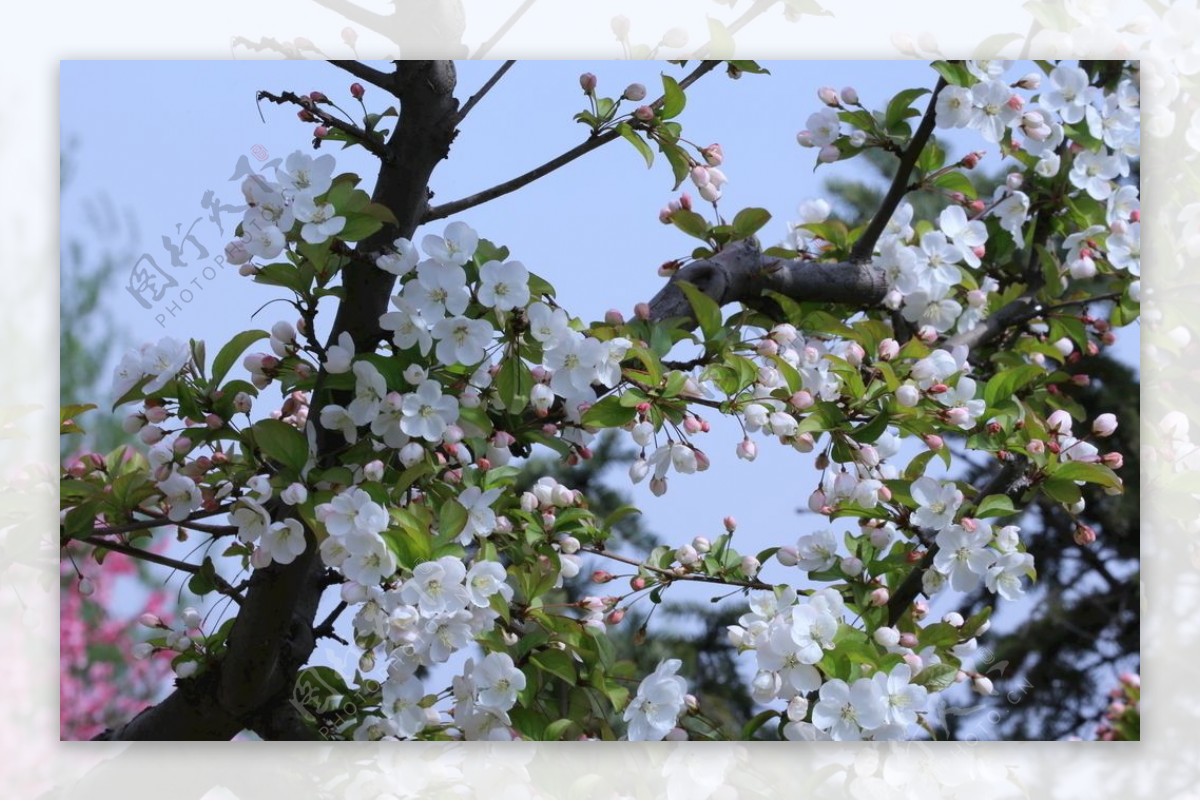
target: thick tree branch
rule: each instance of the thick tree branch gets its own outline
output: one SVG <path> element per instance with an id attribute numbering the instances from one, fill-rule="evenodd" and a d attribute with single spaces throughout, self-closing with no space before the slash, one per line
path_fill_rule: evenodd
<path id="1" fill-rule="evenodd" d="M 384 72 L 354 60 L 331 60 L 330 63 L 356 77 L 388 92 L 394 94 L 396 90 L 395 81 L 395 73 Z"/>
<path id="2" fill-rule="evenodd" d="M 764 256 L 756 240 L 748 239 L 733 244 L 708 259 L 694 262 L 677 271 L 649 303 L 651 320 L 656 321 L 679 317 L 689 320 L 692 328 L 696 324 L 690 304 L 677 283 L 683 281 L 693 284 L 720 305 L 740 302 L 752 307 L 772 302 L 763 293 L 773 291 L 798 301 L 819 301 L 869 307 L 879 305 L 887 291 L 886 276 L 882 270 L 867 263 L 836 263 L 786 260 Z"/>
<path id="3" fill-rule="evenodd" d="M 430 208 L 421 222 L 427 222 L 448 217 L 515 191 L 549 174 L 584 155 L 620 137 L 615 129 L 610 129 L 589 139 L 541 165 L 519 176 L 464 198 Z M 704 61 L 678 84 L 685 89 L 721 62 Z M 665 101 L 665 97 L 661 97 L 650 105 L 657 108 Z"/>
<path id="4" fill-rule="evenodd" d="M 912 170 L 935 128 L 937 98 L 947 84 L 945 78 L 940 78 L 933 91 L 923 119 L 902 155 L 891 185 L 875 215 L 862 235 L 851 250 L 850 258 L 852 262 L 869 261 L 879 239 L 899 204 L 909 189 L 909 180 Z"/>

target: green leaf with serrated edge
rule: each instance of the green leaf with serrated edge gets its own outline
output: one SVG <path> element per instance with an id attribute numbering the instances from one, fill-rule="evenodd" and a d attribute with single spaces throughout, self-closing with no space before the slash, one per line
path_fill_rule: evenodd
<path id="1" fill-rule="evenodd" d="M 911 679 L 911 683 L 924 687 L 931 692 L 939 692 L 948 688 L 954 683 L 959 669 L 952 665 L 944 663 L 937 663 L 924 669 Z"/>
<path id="2" fill-rule="evenodd" d="M 1120 479 L 1110 468 L 1103 464 L 1073 461 L 1060 464 L 1051 470 L 1051 474 L 1055 479 L 1087 482 L 1110 488 L 1120 487 L 1122 483 Z"/>
<path id="3" fill-rule="evenodd" d="M 636 415 L 636 409 L 621 405 L 620 396 L 609 395 L 590 407 L 582 416 L 581 423 L 585 427 L 608 428 L 619 427 L 632 420 Z"/>
<path id="4" fill-rule="evenodd" d="M 220 349 L 212 365 L 212 375 L 211 382 L 212 386 L 218 386 L 242 354 L 253 344 L 270 336 L 269 332 L 262 330 L 247 330 L 236 335 Z"/>
<path id="5" fill-rule="evenodd" d="M 308 460 L 309 454 L 308 442 L 304 434 L 295 428 L 279 420 L 267 419 L 256 423 L 247 431 L 250 443 L 268 457 L 298 472 L 302 471 Z"/>
<path id="6" fill-rule="evenodd" d="M 625 139 L 631 143 L 634 147 L 643 157 L 648 167 L 652 166 L 654 159 L 654 153 L 646 141 L 640 136 L 626 123 L 622 122 L 617 127 L 618 133 Z"/>
<path id="7" fill-rule="evenodd" d="M 692 284 L 685 281 L 676 281 L 676 285 L 686 296 L 704 336 L 709 339 L 715 337 L 722 327 L 722 317 L 720 309 L 717 303 Z"/>

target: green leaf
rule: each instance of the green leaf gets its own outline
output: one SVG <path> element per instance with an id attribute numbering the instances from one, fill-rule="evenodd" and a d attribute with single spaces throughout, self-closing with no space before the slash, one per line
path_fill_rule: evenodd
<path id="1" fill-rule="evenodd" d="M 953 170 L 942 174 L 933 179 L 933 185 L 948 192 L 960 192 L 969 199 L 976 199 L 977 191 L 969 178 L 960 172 Z"/>
<path id="2" fill-rule="evenodd" d="M 309 449 L 307 440 L 304 434 L 281 420 L 265 419 L 254 424 L 249 431 L 252 445 L 265 455 L 298 472 L 302 471 L 309 459 Z"/>
<path id="3" fill-rule="evenodd" d="M 196 595 L 202 596 L 217 589 L 216 572 L 211 557 L 205 557 L 198 570 L 188 582 L 188 589 Z"/>
<path id="4" fill-rule="evenodd" d="M 689 175 L 691 166 L 687 155 L 680 146 L 675 143 L 658 139 L 659 150 L 664 154 L 672 168 L 675 181 L 673 191 L 678 188 Z"/>
<path id="5" fill-rule="evenodd" d="M 931 692 L 938 692 L 946 689 L 954 683 L 958 670 L 955 666 L 945 663 L 938 663 L 925 668 L 912 678 L 911 683 L 922 686 Z"/>
<path id="6" fill-rule="evenodd" d="M 995 494 L 986 497 L 979 503 L 973 515 L 975 518 L 1002 517 L 1016 513 L 1012 500 L 1007 495 Z"/>
<path id="7" fill-rule="evenodd" d="M 556 741 L 563 740 L 565 736 L 572 726 L 577 726 L 575 721 L 565 718 L 561 718 L 549 724 L 544 731 L 542 737 L 543 741 Z"/>
<path id="8" fill-rule="evenodd" d="M 885 127 L 890 129 L 894 125 L 915 114 L 920 114 L 911 108 L 912 102 L 919 97 L 930 92 L 928 88 L 911 88 L 899 92 L 889 103 L 885 115 Z"/>
<path id="9" fill-rule="evenodd" d="M 707 242 L 709 237 L 709 226 L 707 221 L 696 212 L 684 209 L 680 209 L 672 213 L 671 222 L 680 230 L 689 235 Z"/>
<path id="10" fill-rule="evenodd" d="M 1032 365 L 1025 365 L 1000 371 L 989 379 L 984 390 L 984 399 L 989 408 L 994 408 L 1002 402 L 1009 400 L 1020 390 L 1045 375 L 1045 369 Z"/>
<path id="11" fill-rule="evenodd" d="M 336 235 L 338 239 L 347 242 L 357 242 L 370 236 L 382 228 L 384 223 L 378 217 L 371 214 L 356 213 L 346 215 L 346 223 L 342 230 Z"/>
<path id="12" fill-rule="evenodd" d="M 1063 504 L 1070 505 L 1078 502 L 1082 496 L 1079 486 L 1070 480 L 1055 478 L 1051 477 L 1042 482 L 1042 488 L 1049 497 Z"/>
<path id="13" fill-rule="evenodd" d="M 750 238 L 771 219 L 771 214 L 763 208 L 752 207 L 741 210 L 735 217 L 732 225 L 735 235 L 740 239 Z"/>
<path id="14" fill-rule="evenodd" d="M 1059 464 L 1052 472 L 1054 478 L 1063 480 L 1080 481 L 1097 484 L 1104 487 L 1111 488 L 1120 487 L 1122 483 L 1118 476 L 1108 467 L 1102 464 L 1072 461 Z"/>
<path id="15" fill-rule="evenodd" d="M 942 60 L 934 62 L 931 66 L 951 85 L 967 87 L 975 83 L 975 79 L 961 62 L 949 62 Z"/>
<path id="16" fill-rule="evenodd" d="M 496 375 L 495 384 L 502 402 L 510 414 L 519 414 L 525 408 L 528 403 L 533 382 L 532 374 L 522 359 L 514 355 L 504 359 Z"/>
<path id="17" fill-rule="evenodd" d="M 213 387 L 218 386 L 244 351 L 257 342 L 270 336 L 268 332 L 263 330 L 247 330 L 236 335 L 220 349 L 212 365 L 212 374 L 211 383 Z"/>
<path id="18" fill-rule="evenodd" d="M 654 158 L 654 153 L 646 141 L 640 136 L 626 123 L 622 122 L 617 126 L 617 130 L 620 135 L 632 144 L 637 151 L 642 155 L 648 167 L 652 166 Z"/>
<path id="19" fill-rule="evenodd" d="M 586 427 L 609 428 L 620 427 L 634 418 L 636 414 L 636 408 L 623 406 L 619 395 L 609 395 L 590 407 L 582 416 L 581 424 Z"/>
<path id="20" fill-rule="evenodd" d="M 676 284 L 687 297 L 697 321 L 706 339 L 712 339 L 718 334 L 722 327 L 722 317 L 719 305 L 694 285 L 685 281 L 677 281 Z"/>
<path id="21" fill-rule="evenodd" d="M 565 650 L 547 649 L 531 655 L 530 661 L 541 669 L 561 678 L 573 686 L 576 682 L 577 676 L 575 664 L 571 656 Z"/>
<path id="22" fill-rule="evenodd" d="M 672 119 L 682 112 L 686 104 L 686 95 L 675 79 L 665 74 L 662 77 L 664 92 L 664 101 L 659 114 L 660 118 L 664 120 Z"/>
<path id="23" fill-rule="evenodd" d="M 468 513 L 465 507 L 456 500 L 449 500 L 441 505 L 439 512 L 439 541 L 443 543 L 452 541 L 463 531 L 468 520 Z"/>
<path id="24" fill-rule="evenodd" d="M 757 714 L 747 722 L 743 728 L 739 739 L 742 741 L 748 741 L 752 739 L 754 734 L 764 725 L 781 714 L 778 710 L 768 709 Z"/>

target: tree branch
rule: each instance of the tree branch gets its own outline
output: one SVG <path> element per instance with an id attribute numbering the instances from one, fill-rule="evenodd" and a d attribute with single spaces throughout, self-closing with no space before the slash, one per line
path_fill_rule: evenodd
<path id="1" fill-rule="evenodd" d="M 948 85 L 944 77 L 939 79 L 933 91 L 923 119 L 900 159 L 895 176 L 879 208 L 867 228 L 851 250 L 850 257 L 851 262 L 870 261 L 875 246 L 899 204 L 908 191 L 908 183 L 912 170 L 934 129 L 936 120 L 936 106 L 938 95 Z"/>
<path id="2" fill-rule="evenodd" d="M 344 121 L 320 108 L 319 104 L 288 91 L 276 95 L 267 91 L 258 91 L 257 100 L 266 99 L 276 104 L 292 103 L 301 107 L 328 126 L 342 131 L 355 139 L 369 151 L 385 162 L 393 156 L 384 145 L 367 131 L 351 123 Z"/>
<path id="3" fill-rule="evenodd" d="M 131 523 L 114 526 L 97 527 L 92 529 L 93 534 L 103 536 L 126 533 L 164 526 L 177 526 L 192 527 L 193 521 L 229 513 L 229 507 L 224 507 L 214 510 L 209 510 L 191 515 L 182 521 L 173 521 L 165 517 L 154 517 L 148 520 L 135 521 Z"/>
<path id="4" fill-rule="evenodd" d="M 703 575 L 678 575 L 670 571 L 655 567 L 638 560 L 589 546 L 583 546 L 579 550 L 595 555 L 607 558 L 646 570 L 663 577 L 665 584 L 677 581 L 689 581 L 741 587 L 749 589 L 772 590 L 773 586 L 756 580 L 726 579 L 718 577 Z"/>
<path id="5" fill-rule="evenodd" d="M 748 239 L 734 243 L 710 258 L 694 262 L 677 271 L 649 303 L 652 322 L 679 317 L 689 320 L 689 327 L 694 328 L 696 324 L 691 305 L 677 284 L 681 280 L 693 284 L 719 305 L 740 302 L 752 307 L 772 304 L 763 292 L 773 291 L 798 301 L 818 301 L 870 307 L 879 304 L 887 293 L 886 274 L 868 263 L 839 263 L 784 260 L 763 255 L 756 240 Z"/>
<path id="6" fill-rule="evenodd" d="M 460 125 L 464 119 L 478 102 L 494 87 L 503 76 L 516 62 L 515 60 L 507 60 L 497 70 L 483 85 L 476 93 L 469 98 L 457 115 L 456 121 L 455 125 Z"/>
<path id="7" fill-rule="evenodd" d="M 388 92 L 394 94 L 396 89 L 395 84 L 395 73 L 389 73 L 374 68 L 355 60 L 332 60 L 328 62 L 356 77 Z"/>
<path id="8" fill-rule="evenodd" d="M 462 199 L 430 208 L 422 219 L 424 223 L 448 217 L 515 191 L 535 181 L 619 137 L 619 133 L 613 128 L 589 139 L 541 165 L 521 175 Z M 705 61 L 678 83 L 685 89 L 721 62 Z M 650 105 L 656 109 L 665 102 L 665 97 L 661 97 Z"/>

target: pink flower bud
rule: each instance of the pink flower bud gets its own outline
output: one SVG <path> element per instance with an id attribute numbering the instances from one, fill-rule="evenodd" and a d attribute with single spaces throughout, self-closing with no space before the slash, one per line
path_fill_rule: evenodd
<path id="1" fill-rule="evenodd" d="M 1036 90 L 1040 87 L 1041 81 L 1041 77 L 1040 73 L 1034 72 L 1030 72 L 1017 81 L 1016 86 L 1023 89 L 1030 90 Z"/>
<path id="2" fill-rule="evenodd" d="M 737 526 L 737 520 L 732 516 L 726 516 L 723 520 L 723 524 L 726 530 L 731 533 L 735 531 Z"/>
<path id="3" fill-rule="evenodd" d="M 315 103 L 319 103 L 328 102 L 328 98 L 322 91 L 317 90 L 309 93 L 308 97 Z"/>
<path id="4" fill-rule="evenodd" d="M 917 333 L 917 337 L 923 344 L 933 344 L 938 340 L 939 335 L 936 329 L 929 325 L 925 325 L 920 328 Z"/>
<path id="5" fill-rule="evenodd" d="M 893 359 L 898 355 L 900 348 L 899 344 L 895 339 L 887 338 L 880 342 L 877 351 L 879 358 L 884 361 L 889 361 Z"/>
<path id="6" fill-rule="evenodd" d="M 743 574 L 749 577 L 756 576 L 762 566 L 760 562 L 754 555 L 745 555 L 742 559 L 740 565 Z"/>
<path id="7" fill-rule="evenodd" d="M 185 454 L 191 450 L 193 444 L 191 440 L 187 437 L 180 436 L 172 443 L 172 447 L 175 453 L 180 454 Z"/>
<path id="8" fill-rule="evenodd" d="M 829 86 L 825 86 L 818 89 L 818 97 L 823 104 L 832 107 L 840 107 L 841 103 L 838 97 L 836 90 Z"/>
<path id="9" fill-rule="evenodd" d="M 818 514 L 822 513 L 822 509 L 827 508 L 827 498 L 825 492 L 819 488 L 810 495 L 807 504 L 809 510 Z"/>
<path id="10" fill-rule="evenodd" d="M 903 632 L 900 636 L 898 644 L 903 647 L 910 648 L 914 648 L 918 646 L 919 642 L 917 635 L 911 632 Z"/>
<path id="11" fill-rule="evenodd" d="M 806 148 L 810 148 L 815 146 L 815 143 L 809 130 L 803 130 L 798 132 L 796 138 L 799 145 Z"/>
<path id="12" fill-rule="evenodd" d="M 804 410 L 813 406 L 815 402 L 811 393 L 806 390 L 800 390 L 790 396 L 789 403 L 798 410 Z"/>
<path id="13" fill-rule="evenodd" d="M 645 122 L 649 122 L 655 120 L 655 112 L 649 105 L 643 105 L 636 108 L 633 115 L 636 119 Z"/>
<path id="14" fill-rule="evenodd" d="M 85 597 L 89 597 L 93 595 L 95 591 L 95 585 L 88 577 L 83 577 L 79 579 L 78 590 L 79 594 Z"/>
<path id="15" fill-rule="evenodd" d="M 976 675 L 973 679 L 972 686 L 975 691 L 982 695 L 989 696 L 994 693 L 994 689 L 993 682 L 985 676 L 981 675 Z"/>
<path id="16" fill-rule="evenodd" d="M 968 169 L 972 169 L 978 165 L 984 154 L 981 152 L 976 151 L 968 153 L 961 161 L 962 166 Z"/>
<path id="17" fill-rule="evenodd" d="M 1107 437 L 1113 434 L 1118 426 L 1118 422 L 1114 414 L 1110 413 L 1105 413 L 1100 415 L 1094 420 L 1092 428 L 1092 433 L 1098 437 Z"/>
<path id="18" fill-rule="evenodd" d="M 859 103 L 859 97 L 855 88 L 851 86 L 848 86 L 842 89 L 841 94 L 842 101 L 847 104 L 856 105 Z"/>
<path id="19" fill-rule="evenodd" d="M 1006 104 L 1011 110 L 1020 112 L 1023 109 L 1025 101 L 1021 96 L 1015 94 L 1010 96 Z"/>
<path id="20" fill-rule="evenodd" d="M 350 89 L 351 95 L 356 99 L 361 100 L 365 94 L 365 87 L 360 83 L 356 82 L 351 84 Z"/>
<path id="21" fill-rule="evenodd" d="M 666 493 L 667 489 L 667 482 L 666 478 L 660 478 L 656 477 L 651 479 L 650 484 L 650 490 L 656 497 L 660 497 Z"/>
<path id="22" fill-rule="evenodd" d="M 623 96 L 625 99 L 636 102 L 640 101 L 644 99 L 647 91 L 645 86 L 639 83 L 632 83 L 624 91 Z"/>
<path id="23" fill-rule="evenodd" d="M 935 451 L 941 450 L 944 446 L 944 440 L 938 435 L 932 434 L 928 434 L 921 437 L 929 449 Z"/>
<path id="24" fill-rule="evenodd" d="M 793 567 L 798 564 L 799 555 L 797 549 L 791 546 L 783 546 L 777 551 L 775 555 L 780 564 L 786 567 Z"/>
<path id="25" fill-rule="evenodd" d="M 847 577 L 856 578 L 862 574 L 863 566 L 863 562 L 855 556 L 849 556 L 840 560 L 839 566 L 841 570 Z"/>
<path id="26" fill-rule="evenodd" d="M 1092 545 L 1095 541 L 1097 536 L 1095 530 L 1091 527 L 1082 523 L 1078 523 L 1075 529 L 1073 538 L 1077 545 L 1084 547 Z"/>
<path id="27" fill-rule="evenodd" d="M 634 315 L 636 319 L 647 321 L 651 318 L 651 312 L 649 304 L 644 302 L 640 302 L 634 306 Z"/>
<path id="28" fill-rule="evenodd" d="M 702 149 L 701 153 L 709 167 L 719 167 L 723 162 L 723 151 L 720 144 L 714 143 Z"/>
<path id="29" fill-rule="evenodd" d="M 1119 452 L 1110 452 L 1105 454 L 1101 458 L 1101 462 L 1107 466 L 1114 470 L 1120 470 L 1123 466 L 1123 454 Z"/>
<path id="30" fill-rule="evenodd" d="M 162 440 L 165 432 L 157 426 L 148 426 L 139 431 L 139 437 L 144 444 L 152 445 L 156 444 Z"/>
<path id="31" fill-rule="evenodd" d="M 1044 453 L 1046 444 L 1043 440 L 1034 439 L 1029 442 L 1027 446 L 1027 451 L 1032 455 L 1040 455 Z"/>
<path id="32" fill-rule="evenodd" d="M 869 598 L 869 602 L 871 606 L 880 607 L 885 606 L 888 602 L 890 597 L 888 589 L 884 587 L 879 587 L 871 592 Z"/>
<path id="33" fill-rule="evenodd" d="M 910 408 L 916 406 L 920 400 L 920 394 L 918 388 L 911 384 L 904 384 L 897 388 L 895 395 L 899 405 Z"/>
<path id="34" fill-rule="evenodd" d="M 837 146 L 833 144 L 828 144 L 821 148 L 818 155 L 818 163 L 832 163 L 837 161 L 840 157 L 840 152 Z"/>
<path id="35" fill-rule="evenodd" d="M 647 582 L 645 578 L 641 576 L 635 576 L 630 581 L 630 586 L 635 591 L 643 590 L 647 586 Z"/>
<path id="36" fill-rule="evenodd" d="M 615 578 L 613 574 L 603 570 L 595 570 L 591 576 L 591 582 L 598 584 L 603 584 L 611 582 Z"/>
<path id="37" fill-rule="evenodd" d="M 624 609 L 615 609 L 607 616 L 606 621 L 609 625 L 616 625 L 621 623 L 626 613 Z"/>
<path id="38" fill-rule="evenodd" d="M 324 125 L 320 125 L 315 128 L 314 133 L 314 138 L 320 139 L 326 137 L 329 133 L 329 128 Z"/>
<path id="39" fill-rule="evenodd" d="M 594 74 L 585 72 L 579 76 L 579 84 L 584 93 L 590 95 L 595 91 L 597 84 L 597 79 Z"/>

